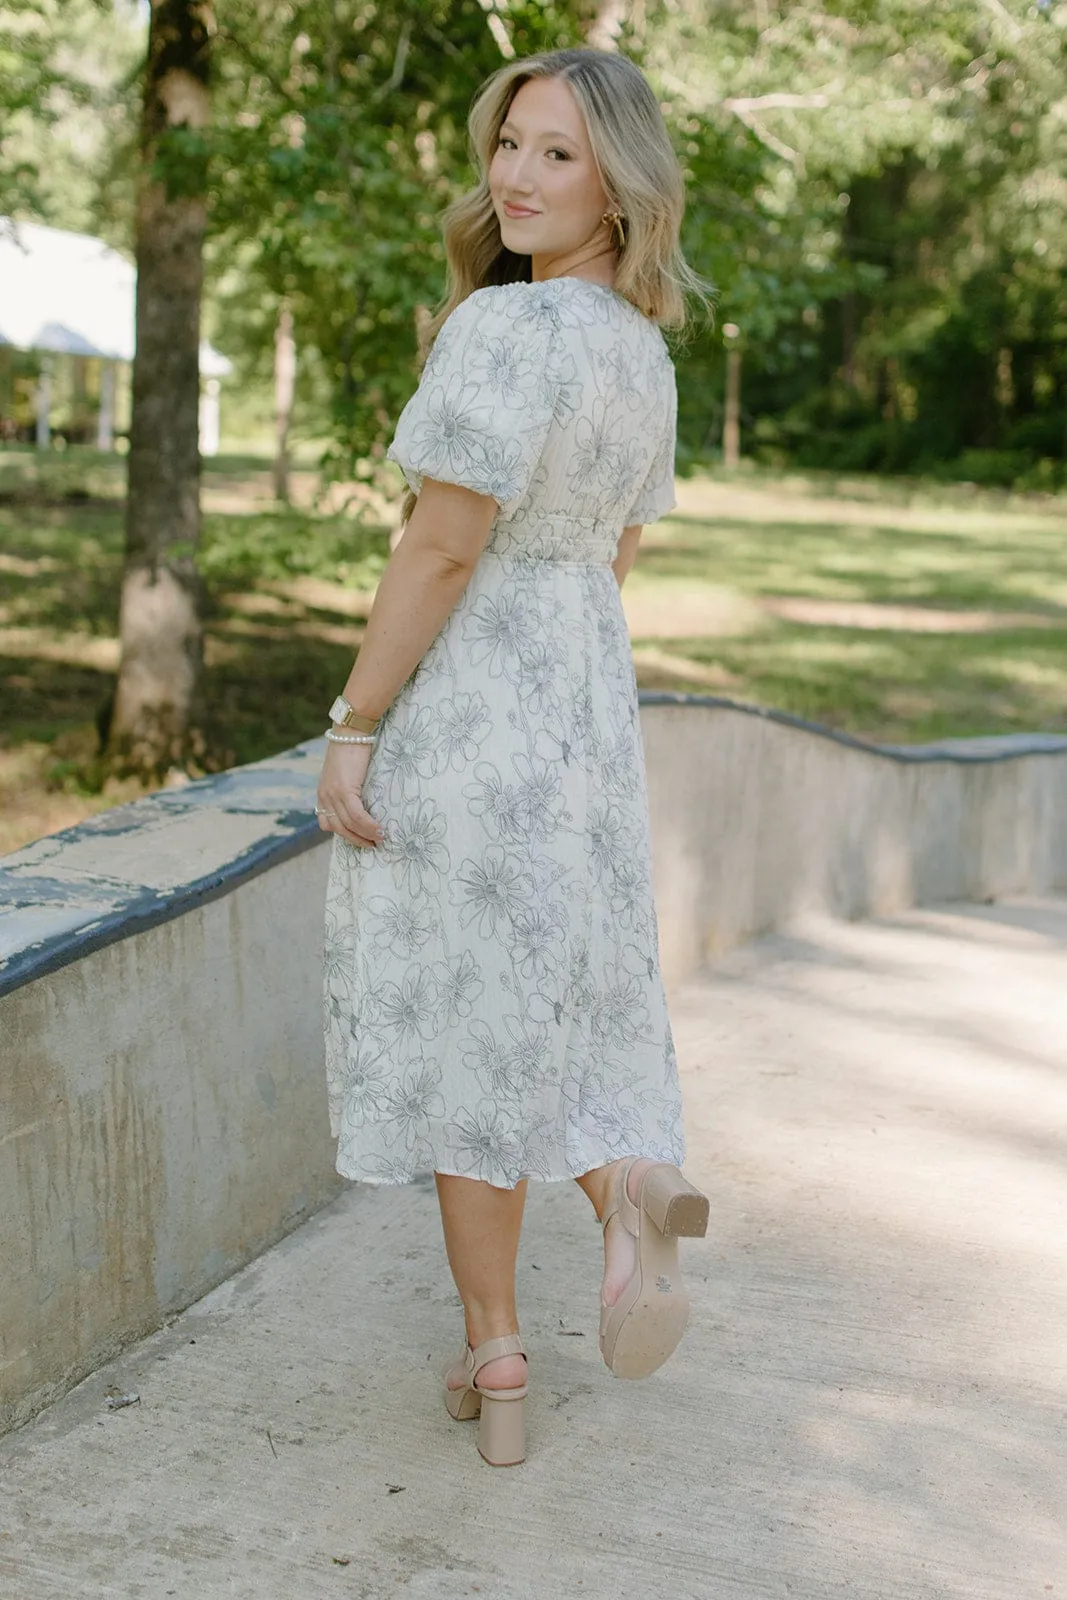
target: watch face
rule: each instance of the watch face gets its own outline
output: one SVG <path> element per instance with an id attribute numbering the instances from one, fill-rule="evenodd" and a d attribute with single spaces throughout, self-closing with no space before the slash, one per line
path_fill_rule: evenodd
<path id="1" fill-rule="evenodd" d="M 346 701 L 343 696 L 338 696 L 330 707 L 329 717 L 332 722 L 343 723 L 350 709 Z"/>

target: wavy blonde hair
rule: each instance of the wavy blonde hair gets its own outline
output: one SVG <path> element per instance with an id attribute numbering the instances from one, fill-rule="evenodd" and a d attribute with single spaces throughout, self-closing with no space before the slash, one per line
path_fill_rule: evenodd
<path id="1" fill-rule="evenodd" d="M 446 318 L 474 290 L 486 286 L 531 280 L 531 258 L 504 247 L 489 188 L 489 172 L 501 126 L 520 87 L 534 78 L 560 77 L 568 84 L 583 115 L 597 169 L 611 208 L 622 213 L 624 241 L 616 246 L 617 262 L 613 288 L 652 320 L 666 327 L 683 327 L 687 321 L 686 296 L 691 295 L 709 315 L 713 287 L 690 268 L 681 251 L 679 239 L 685 201 L 683 175 L 654 92 L 636 63 L 620 53 L 590 48 L 566 48 L 511 61 L 490 76 L 476 95 L 468 119 L 469 147 L 481 173 L 477 187 L 449 204 L 442 218 L 448 284 L 444 300 L 420 330 L 420 356 L 423 361 Z M 401 516 L 406 521 L 417 497 L 408 490 Z"/>

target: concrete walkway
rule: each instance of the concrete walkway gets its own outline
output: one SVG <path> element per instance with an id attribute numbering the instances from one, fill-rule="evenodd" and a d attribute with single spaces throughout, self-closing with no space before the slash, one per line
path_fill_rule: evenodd
<path id="1" fill-rule="evenodd" d="M 437 1370 L 460 1333 L 431 1187 L 348 1191 L 336 1205 L 19 1433 L 0 1441 L 0 1595 L 16 1600 L 113 1597 L 267 1600 L 455 1600 L 566 1600 L 882 1597 L 886 1600 L 1067 1600 L 1067 902 L 949 908 L 875 925 L 824 925 L 748 947 L 676 997 L 674 1010 L 687 1096 L 691 1175 L 713 1196 L 710 1238 L 684 1247 L 695 1315 L 677 1358 L 643 1385 L 614 1381 L 598 1361 L 595 1333 L 599 1233 L 576 1187 L 532 1187 L 520 1273 L 534 1384 L 526 1466 L 506 1472 L 482 1465 L 470 1429 L 450 1423 L 439 1400 Z M 132 1391 L 140 1403 L 106 1410 L 107 1394 Z"/>

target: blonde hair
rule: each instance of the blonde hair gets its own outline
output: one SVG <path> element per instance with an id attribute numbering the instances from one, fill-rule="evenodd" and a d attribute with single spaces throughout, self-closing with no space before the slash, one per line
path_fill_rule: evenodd
<path id="1" fill-rule="evenodd" d="M 471 152 L 480 170 L 479 185 L 447 206 L 442 219 L 448 285 L 443 303 L 419 330 L 423 360 L 448 315 L 476 289 L 486 286 L 531 280 L 531 258 L 504 248 L 487 180 L 501 126 L 519 89 L 533 78 L 562 78 L 569 86 L 583 115 L 596 165 L 611 209 L 621 212 L 624 238 L 618 253 L 613 289 L 661 326 L 680 328 L 686 324 L 686 294 L 694 297 L 710 317 L 713 288 L 687 264 L 678 242 L 685 203 L 683 175 L 655 94 L 638 65 L 620 53 L 590 48 L 565 48 L 511 61 L 490 76 L 476 95 L 467 121 Z M 408 490 L 401 516 L 406 522 L 417 497 Z"/>

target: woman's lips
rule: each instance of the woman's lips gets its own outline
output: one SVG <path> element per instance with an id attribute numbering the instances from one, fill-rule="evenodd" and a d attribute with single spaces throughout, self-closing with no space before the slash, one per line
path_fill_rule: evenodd
<path id="1" fill-rule="evenodd" d="M 517 219 L 537 215 L 537 212 L 528 208 L 517 207 L 505 202 L 503 208 L 507 216 Z"/>

